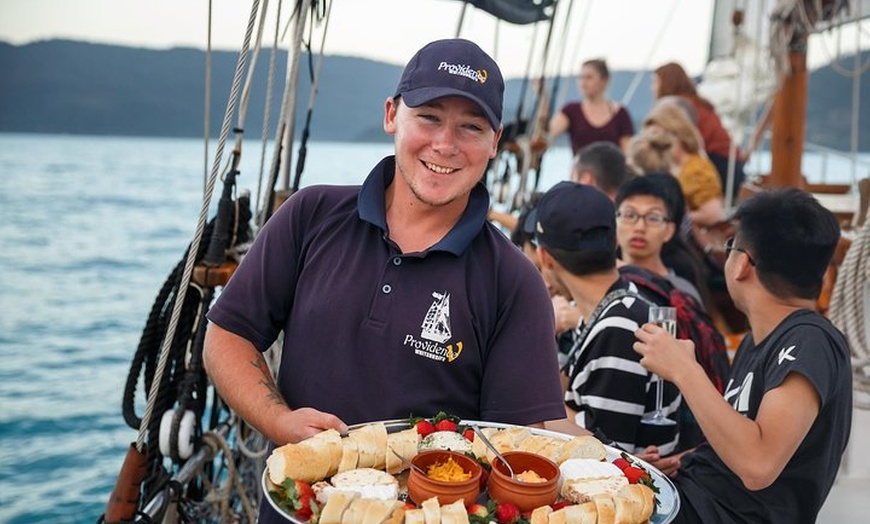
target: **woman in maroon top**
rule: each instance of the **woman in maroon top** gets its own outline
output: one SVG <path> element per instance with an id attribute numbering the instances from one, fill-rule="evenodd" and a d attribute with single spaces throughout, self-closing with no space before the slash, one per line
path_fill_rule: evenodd
<path id="1" fill-rule="evenodd" d="M 600 58 L 583 62 L 578 82 L 578 86 L 584 97 L 582 101 L 568 103 L 551 120 L 549 124 L 550 141 L 567 130 L 569 133 L 572 150 L 575 155 L 585 145 L 599 141 L 610 141 L 626 151 L 629 140 L 634 133 L 634 127 L 630 116 L 626 109 L 607 97 L 607 88 L 610 78 L 609 71 L 605 61 Z"/>

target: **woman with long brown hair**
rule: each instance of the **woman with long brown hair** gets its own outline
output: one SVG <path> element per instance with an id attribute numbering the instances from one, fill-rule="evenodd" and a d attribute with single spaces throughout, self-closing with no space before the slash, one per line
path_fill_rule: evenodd
<path id="1" fill-rule="evenodd" d="M 669 62 L 657 68 L 652 77 L 652 89 L 656 99 L 668 96 L 678 96 L 690 102 L 694 110 L 696 118 L 696 126 L 703 140 L 704 150 L 719 174 L 721 183 L 723 188 L 727 187 L 729 158 L 732 142 L 730 135 L 723 125 L 712 103 L 698 94 L 695 84 L 680 65 L 674 62 Z M 738 149 L 735 159 L 734 182 L 732 195 L 736 195 L 744 178 L 743 168 L 745 160 L 744 156 Z"/>

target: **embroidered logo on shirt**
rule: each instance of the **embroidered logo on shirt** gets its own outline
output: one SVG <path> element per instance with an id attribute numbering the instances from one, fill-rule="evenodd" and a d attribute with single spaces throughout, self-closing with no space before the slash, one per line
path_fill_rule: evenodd
<path id="1" fill-rule="evenodd" d="M 450 314 L 449 310 L 450 300 L 450 295 L 445 292 L 443 293 L 433 292 L 432 295 L 435 299 L 428 311 L 421 327 L 422 330 L 420 336 L 425 339 L 440 343 L 447 341 L 451 337 Z"/>
<path id="2" fill-rule="evenodd" d="M 791 361 L 795 361 L 797 357 L 791 355 L 791 351 L 797 346 L 793 345 L 789 347 L 781 349 L 778 356 L 778 364 L 780 365 L 786 360 Z"/>
<path id="3" fill-rule="evenodd" d="M 431 296 L 435 299 L 431 304 L 422 323 L 420 337 L 425 340 L 419 340 L 410 334 L 406 335 L 403 345 L 414 348 L 415 354 L 435 360 L 451 362 L 457 359 L 463 350 L 463 342 L 458 342 L 445 346 L 441 345 L 452 337 L 452 331 L 450 321 L 450 295 L 446 292 L 433 292 Z"/>

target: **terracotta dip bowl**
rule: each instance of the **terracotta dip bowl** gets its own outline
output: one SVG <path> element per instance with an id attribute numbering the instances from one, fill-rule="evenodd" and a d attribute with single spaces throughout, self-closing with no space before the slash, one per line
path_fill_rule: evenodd
<path id="1" fill-rule="evenodd" d="M 418 505 L 432 497 L 437 497 L 440 505 L 445 505 L 462 499 L 466 506 L 473 504 L 476 500 L 480 492 L 480 481 L 482 469 L 479 463 L 471 457 L 457 452 L 442 450 L 422 451 L 412 459 L 412 463 L 428 473 L 430 466 L 446 463 L 450 458 L 466 472 L 471 474 L 469 479 L 461 481 L 439 481 L 422 474 L 412 467 L 407 482 L 408 493 L 411 500 Z"/>
<path id="2" fill-rule="evenodd" d="M 532 453 L 521 451 L 510 451 L 502 454 L 517 476 L 535 476 L 525 472 L 534 472 L 538 477 L 546 479 L 542 482 L 527 482 L 511 478 L 510 473 L 502 462 L 496 457 L 493 461 L 492 468 L 487 484 L 488 493 L 490 498 L 499 502 L 509 502 L 514 504 L 522 511 L 529 511 L 539 507 L 554 503 L 559 493 L 560 469 L 554 462 L 542 456 Z"/>

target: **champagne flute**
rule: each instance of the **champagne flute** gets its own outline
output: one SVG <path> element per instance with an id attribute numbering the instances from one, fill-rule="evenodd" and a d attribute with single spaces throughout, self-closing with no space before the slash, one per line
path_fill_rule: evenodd
<path id="1" fill-rule="evenodd" d="M 663 380 L 657 375 L 653 374 L 656 388 L 656 406 L 654 411 L 649 413 L 645 413 L 641 419 L 642 423 L 654 425 L 676 425 L 675 421 L 666 417 L 663 412 L 662 406 L 663 402 Z M 661 327 L 668 331 L 672 336 L 676 337 L 676 308 L 672 307 L 668 307 L 650 306 L 648 321 Z"/>

